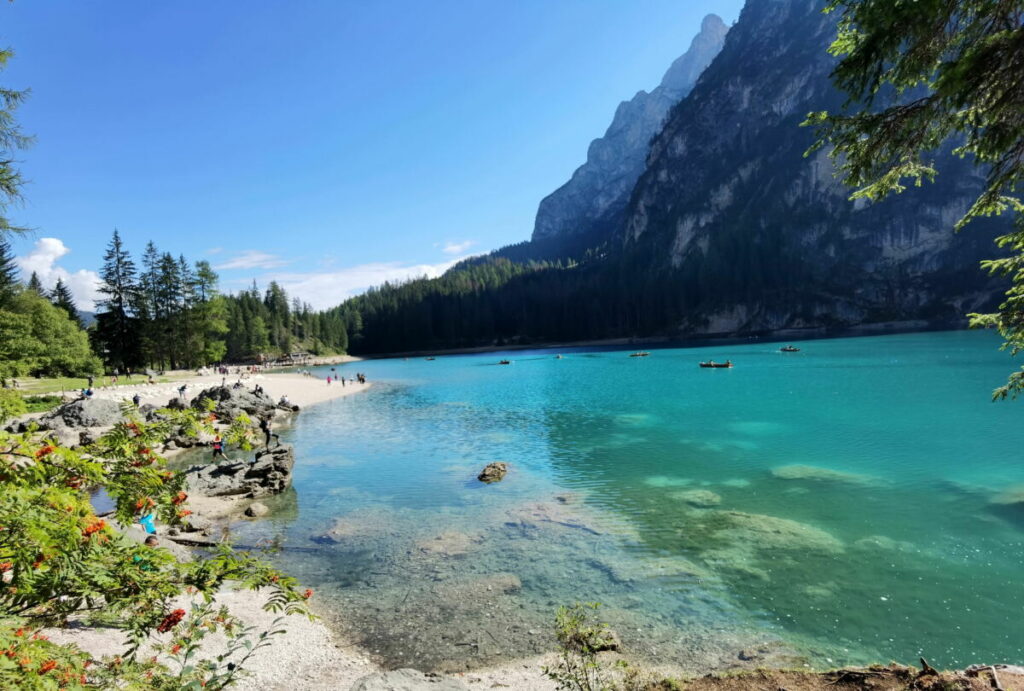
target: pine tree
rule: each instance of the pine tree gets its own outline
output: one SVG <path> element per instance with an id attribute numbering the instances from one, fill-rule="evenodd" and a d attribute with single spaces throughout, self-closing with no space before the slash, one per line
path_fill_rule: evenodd
<path id="1" fill-rule="evenodd" d="M 18 283 L 18 271 L 14 258 L 10 243 L 0 233 L 0 308 L 4 308 L 10 301 L 17 291 Z"/>
<path id="2" fill-rule="evenodd" d="M 74 321 L 78 324 L 80 328 L 85 328 L 71 293 L 61 278 L 58 278 L 57 282 L 50 296 L 51 302 L 56 306 L 64 310 L 69 316 Z"/>
<path id="3" fill-rule="evenodd" d="M 99 291 L 104 297 L 98 303 L 96 336 L 104 351 L 103 355 L 106 362 L 124 372 L 139 366 L 141 362 L 139 323 L 135 315 L 141 299 L 135 266 L 116 229 L 104 257 L 104 263 L 100 273 L 101 283 Z"/>
<path id="4" fill-rule="evenodd" d="M 28 288 L 37 294 L 42 297 L 46 297 L 46 292 L 36 272 L 34 270 L 31 274 L 28 284 Z"/>
<path id="5" fill-rule="evenodd" d="M 144 359 L 147 363 L 160 369 L 165 369 L 167 360 L 166 340 L 163 336 L 165 314 L 161 312 L 158 290 L 159 290 L 160 254 L 154 243 L 150 240 L 145 248 L 142 258 L 142 269 L 139 279 L 140 306 L 139 315 L 142 322 L 142 347 Z"/>
<path id="6" fill-rule="evenodd" d="M 0 239 L 12 233 L 21 232 L 25 229 L 13 225 L 6 215 L 7 208 L 21 200 L 20 188 L 23 184 L 23 180 L 15 165 L 17 159 L 15 151 L 26 148 L 32 143 L 32 139 L 22 134 L 14 119 L 14 112 L 27 96 L 28 92 L 0 88 Z M 13 53 L 7 50 L 0 50 L 0 70 L 4 69 L 8 60 L 12 57 Z"/>

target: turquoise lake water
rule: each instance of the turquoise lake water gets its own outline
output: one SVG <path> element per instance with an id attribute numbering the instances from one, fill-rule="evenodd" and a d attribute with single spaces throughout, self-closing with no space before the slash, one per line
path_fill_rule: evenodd
<path id="1" fill-rule="evenodd" d="M 285 544 L 277 559 L 316 591 L 330 624 L 389 665 L 456 670 L 550 650 L 554 608 L 577 601 L 598 601 L 630 654 L 696 671 L 737 664 L 740 649 L 765 661 L 797 662 L 804 656 L 815 666 L 895 660 L 910 663 L 923 654 L 936 667 L 1024 660 L 1024 501 L 1011 501 L 1024 485 L 1024 402 L 992 403 L 989 395 L 1014 366 L 992 333 L 946 332 L 802 342 L 800 353 L 780 354 L 778 343 L 654 350 L 648 358 L 631 358 L 623 350 L 538 351 L 354 363 L 341 368 L 349 377 L 362 370 L 375 385 L 369 392 L 312 407 L 281 433 L 298 451 L 294 490 L 272 500 L 272 518 L 237 526 L 242 543 L 273 537 Z M 474 475 L 491 460 L 510 463 L 505 481 L 483 487 Z M 733 360 L 732 370 L 699 370 L 698 360 Z"/>

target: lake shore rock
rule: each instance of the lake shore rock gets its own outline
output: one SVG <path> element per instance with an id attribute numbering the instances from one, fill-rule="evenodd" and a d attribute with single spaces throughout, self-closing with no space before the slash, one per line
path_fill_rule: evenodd
<path id="1" fill-rule="evenodd" d="M 292 445 L 280 445 L 257 452 L 255 461 L 251 464 L 244 461 L 217 464 L 195 465 L 185 471 L 188 485 L 191 491 L 195 493 L 213 497 L 238 495 L 254 498 L 281 493 L 291 485 L 292 473 L 295 461 Z"/>
<path id="2" fill-rule="evenodd" d="M 192 399 L 191 408 L 198 410 L 206 410 L 211 400 L 214 404 L 213 412 L 223 421 L 230 422 L 236 419 L 243 413 L 253 420 L 260 417 L 273 416 L 277 410 L 282 409 L 292 412 L 299 406 L 289 406 L 281 407 L 268 395 L 264 393 L 257 393 L 245 387 L 214 386 L 203 390 Z"/>

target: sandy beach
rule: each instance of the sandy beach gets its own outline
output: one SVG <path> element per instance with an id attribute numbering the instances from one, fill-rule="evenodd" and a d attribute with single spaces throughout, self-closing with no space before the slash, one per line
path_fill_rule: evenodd
<path id="1" fill-rule="evenodd" d="M 195 375 L 164 383 L 149 385 L 141 381 L 136 385 L 95 390 L 94 398 L 129 402 L 136 393 L 140 396 L 142 405 L 164 406 L 172 399 L 179 396 L 179 387 L 186 385 L 185 400 L 189 402 L 204 389 L 221 385 L 223 381 L 229 386 L 238 381 L 251 390 L 258 383 L 269 396 L 277 400 L 284 396 L 292 403 L 304 408 L 308 406 L 360 392 L 368 389 L 371 383 L 361 384 L 347 378 L 344 384 L 337 382 L 327 384 L 325 379 L 293 373 L 260 373 L 251 375 L 233 375 L 225 376 L 217 374 Z"/>

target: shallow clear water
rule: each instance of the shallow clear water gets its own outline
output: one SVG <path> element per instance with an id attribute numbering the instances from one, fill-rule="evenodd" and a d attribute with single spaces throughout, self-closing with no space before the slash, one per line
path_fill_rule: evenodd
<path id="1" fill-rule="evenodd" d="M 459 669 L 550 649 L 553 609 L 575 601 L 599 601 L 631 653 L 696 670 L 736 663 L 738 650 L 761 649 L 770 661 L 805 654 L 817 665 L 895 660 L 912 662 L 922 654 L 935 666 L 1024 661 L 1024 504 L 993 504 L 999 493 L 1024 485 L 1024 403 L 990 403 L 989 393 L 1013 367 L 991 333 L 953 332 L 810 341 L 800 353 L 782 354 L 777 343 L 654 350 L 649 358 L 629 358 L 627 351 L 541 351 L 354 363 L 342 369 L 350 376 L 361 370 L 376 384 L 368 393 L 311 407 L 282 436 L 298 450 L 294 490 L 274 500 L 274 518 L 237 526 L 242 543 L 272 536 L 284 538 L 284 566 L 316 589 L 332 624 L 391 666 Z M 497 459 L 511 464 L 505 481 L 484 487 L 473 478 L 482 466 Z M 699 370 L 697 360 L 734 360 L 733 370 Z"/>

